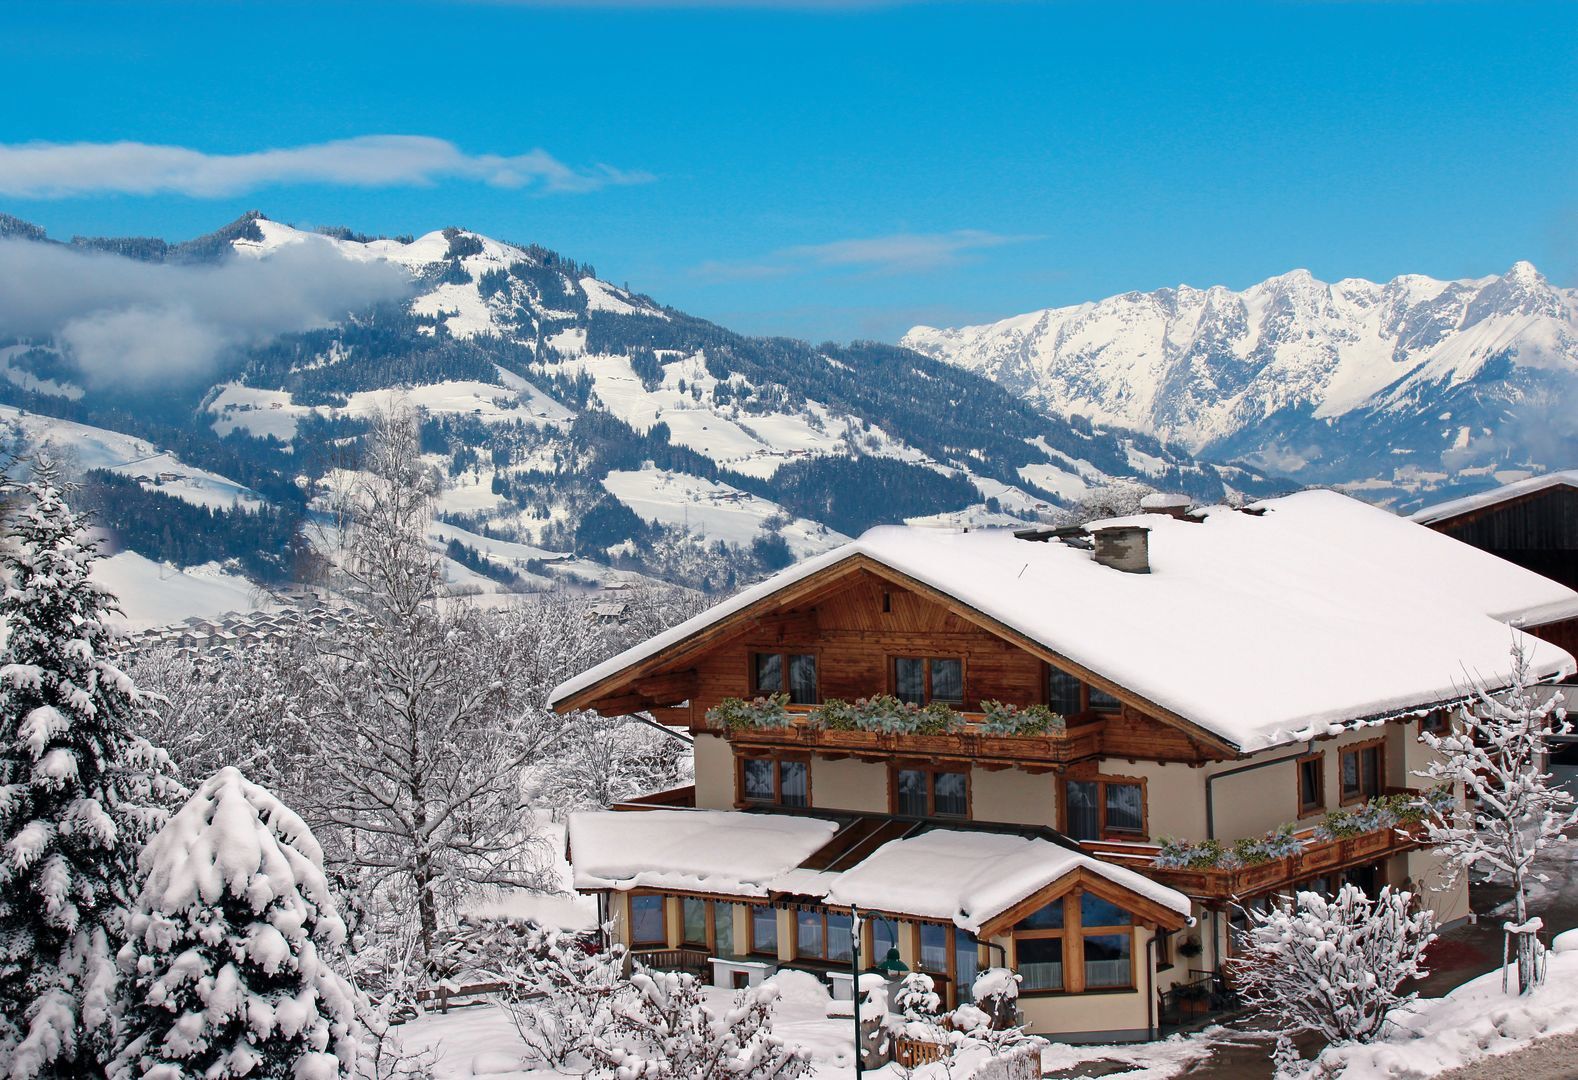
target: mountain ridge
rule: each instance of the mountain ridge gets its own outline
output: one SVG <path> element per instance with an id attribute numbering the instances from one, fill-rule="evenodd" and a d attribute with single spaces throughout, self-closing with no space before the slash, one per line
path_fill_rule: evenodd
<path id="1" fill-rule="evenodd" d="M 1270 493 L 1281 486 L 1253 469 L 1206 464 L 1146 434 L 1044 416 L 988 380 L 907 349 L 874 342 L 839 344 L 744 336 L 596 277 L 594 269 L 539 246 L 509 244 L 459 227 L 394 238 L 361 236 L 346 229 L 300 230 L 252 212 L 207 236 L 177 243 L 138 238 L 77 238 L 64 245 L 18 229 L 21 238 L 163 287 L 229 289 L 197 339 L 220 338 L 187 383 L 162 376 L 132 386 L 95 381 L 95 372 L 116 367 L 114 352 L 85 368 L 76 330 L 0 338 L 0 405 L 130 435 L 309 520 L 375 409 L 399 397 L 423 411 L 424 450 L 445 479 L 438 541 L 459 543 L 457 581 L 544 587 L 561 564 L 583 581 L 618 569 L 718 589 L 828 547 L 876 522 L 921 519 L 1010 526 L 1086 499 L 1148 487 L 1185 491 L 1203 502 Z M 231 340 L 222 335 L 236 307 L 270 302 L 259 290 L 298 266 L 334 280 L 366 271 L 394 289 L 353 309 L 309 304 L 295 320 Z M 120 541 L 152 559 L 190 547 L 139 534 L 160 514 L 152 503 L 123 523 Z M 161 334 L 186 297 L 142 297 Z M 189 497 L 193 485 L 142 482 L 148 499 Z M 103 314 L 86 302 L 73 316 L 94 324 Z M 129 486 L 103 481 L 124 502 Z M 281 574 L 296 557 L 278 553 Z M 250 552 L 250 567 L 271 564 Z"/>
<path id="2" fill-rule="evenodd" d="M 1048 413 L 1084 415 L 1177 441 L 1194 453 L 1221 460 L 1240 460 L 1302 479 L 1364 489 L 1405 506 L 1441 490 L 1572 464 L 1571 426 L 1557 405 L 1578 382 L 1578 291 L 1551 285 L 1530 262 L 1518 261 L 1505 274 L 1453 281 L 1404 274 L 1380 284 L 1356 277 L 1325 283 L 1305 269 L 1293 270 L 1243 289 L 1172 287 L 1034 311 L 977 327 L 914 327 L 901 338 L 901 344 L 991 378 Z M 1553 446 L 1514 430 L 1552 420 L 1561 436 Z"/>

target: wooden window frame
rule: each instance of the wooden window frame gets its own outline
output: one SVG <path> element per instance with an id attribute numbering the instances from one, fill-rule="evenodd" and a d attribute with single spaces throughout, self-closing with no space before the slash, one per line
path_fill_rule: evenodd
<path id="1" fill-rule="evenodd" d="M 1296 778 L 1295 793 L 1298 819 L 1324 813 L 1327 804 L 1325 782 L 1325 751 L 1317 751 L 1295 759 Z M 1315 801 L 1307 804 L 1304 800 L 1303 778 L 1305 765 L 1311 762 L 1315 763 L 1317 770 Z"/>
<path id="2" fill-rule="evenodd" d="M 776 960 L 780 954 L 782 930 L 778 916 L 778 909 L 771 905 L 754 903 L 745 905 L 747 909 L 748 951 L 745 955 L 755 957 L 770 957 Z M 758 949 L 755 915 L 757 909 L 764 909 L 772 914 L 775 928 L 773 948 L 770 952 Z"/>
<path id="3" fill-rule="evenodd" d="M 1453 729 L 1450 710 L 1433 710 L 1421 717 L 1418 722 L 1418 735 L 1422 736 L 1426 731 L 1439 737 L 1448 736 Z M 1434 724 L 1432 718 L 1438 718 Z"/>
<path id="4" fill-rule="evenodd" d="M 1022 997 L 1047 997 L 1077 994 L 1134 993 L 1139 985 L 1137 973 L 1138 953 L 1135 932 L 1140 923 L 1139 917 L 1130 911 L 1130 924 L 1117 926 L 1084 926 L 1080 901 L 1087 889 L 1073 888 L 1060 896 L 1049 899 L 1046 903 L 1061 902 L 1064 906 L 1063 927 L 1055 929 L 1021 931 L 1010 928 L 1007 932 L 1012 948 L 1014 971 L 1019 967 L 1019 940 L 1061 938 L 1062 947 L 1063 986 L 1058 989 L 1024 989 L 1020 991 Z M 1095 935 L 1115 936 L 1126 935 L 1129 939 L 1130 978 L 1127 986 L 1106 986 L 1086 988 L 1084 937 Z M 1121 903 L 1094 892 L 1099 898 L 1123 910 L 1128 911 Z"/>
<path id="5" fill-rule="evenodd" d="M 952 815 L 941 815 L 941 820 L 973 820 L 973 769 L 966 763 L 947 765 L 924 761 L 908 761 L 896 760 L 889 763 L 888 771 L 889 815 L 899 816 L 898 773 L 902 771 L 920 771 L 928 774 L 926 789 L 926 819 L 936 817 L 935 775 L 939 773 L 951 773 L 963 775 L 965 783 L 965 812 L 964 816 Z"/>
<path id="6" fill-rule="evenodd" d="M 1340 806 L 1356 805 L 1385 793 L 1387 762 L 1384 736 L 1339 747 L 1338 788 Z M 1346 757 L 1350 755 L 1356 755 L 1373 748 L 1377 754 L 1377 765 L 1376 772 L 1377 790 L 1367 795 L 1362 789 L 1350 798 L 1343 789 L 1343 770 Z M 1362 770 L 1356 770 L 1356 776 L 1362 780 Z"/>
<path id="7" fill-rule="evenodd" d="M 669 948 L 669 896 L 663 893 L 650 891 L 632 891 L 629 895 L 629 924 L 630 946 L 632 950 L 656 948 L 665 949 Z M 635 899 L 657 898 L 662 928 L 662 938 L 660 942 L 638 941 L 635 936 L 636 924 L 634 905 Z"/>
<path id="8" fill-rule="evenodd" d="M 1151 835 L 1149 824 L 1149 802 L 1147 778 L 1093 773 L 1088 775 L 1067 775 L 1060 780 L 1057 791 L 1058 819 L 1062 827 L 1061 831 L 1066 831 L 1068 822 L 1068 795 L 1067 786 L 1069 782 L 1084 782 L 1097 784 L 1097 805 L 1099 816 L 1099 839 L 1103 841 L 1118 841 L 1149 842 Z M 1107 822 L 1106 786 L 1108 782 L 1138 786 L 1141 790 L 1142 805 L 1141 809 L 1142 829 L 1139 833 L 1129 830 L 1111 829 Z"/>
<path id="9" fill-rule="evenodd" d="M 874 966 L 886 959 L 886 951 L 881 957 L 877 956 L 874 929 L 874 920 L 879 918 L 894 924 L 895 934 L 893 948 L 898 949 L 902 955 L 901 941 L 904 931 L 905 921 L 895 916 L 880 914 L 862 916 L 862 928 L 861 935 L 862 955 L 868 967 Z"/>
<path id="10" fill-rule="evenodd" d="M 957 701 L 947 700 L 942 703 L 956 706 L 962 710 L 969 699 L 969 674 L 967 657 L 962 654 L 944 655 L 894 653 L 887 656 L 887 691 L 894 697 L 898 697 L 897 663 L 901 660 L 920 660 L 924 666 L 923 699 L 919 704 L 923 707 L 934 702 L 932 687 L 932 662 L 940 660 L 945 661 L 956 660 L 960 666 L 960 697 Z"/>
<path id="11" fill-rule="evenodd" d="M 816 684 L 813 703 L 793 703 L 801 706 L 821 704 L 822 700 L 821 689 L 822 659 L 820 647 L 791 647 L 773 646 L 769 647 L 747 647 L 747 684 L 750 696 L 755 697 L 778 693 L 790 694 L 790 658 L 796 656 L 811 656 L 816 664 Z M 778 690 L 763 690 L 757 683 L 757 657 L 778 655 L 783 679 L 783 687 Z"/>
<path id="12" fill-rule="evenodd" d="M 768 750 L 735 753 L 735 807 L 739 809 L 755 806 L 773 806 L 784 807 L 782 788 L 782 766 L 784 762 L 804 763 L 806 770 L 806 801 L 803 807 L 798 806 L 786 807 L 790 809 L 807 809 L 813 806 L 811 754 L 806 752 Z M 746 760 L 767 760 L 773 763 L 773 796 L 771 800 L 747 799 L 744 794 L 744 773 Z"/>
<path id="13" fill-rule="evenodd" d="M 793 909 L 795 929 L 793 953 L 796 960 L 807 960 L 822 963 L 849 965 L 850 959 L 847 955 L 836 959 L 830 957 L 828 947 L 830 940 L 829 916 L 835 914 L 850 917 L 850 912 L 823 908 L 806 907 Z M 809 912 L 820 917 L 822 932 L 822 952 L 819 956 L 801 952 L 799 936 L 799 916 L 805 912 Z M 839 932 L 847 935 L 847 929 Z"/>

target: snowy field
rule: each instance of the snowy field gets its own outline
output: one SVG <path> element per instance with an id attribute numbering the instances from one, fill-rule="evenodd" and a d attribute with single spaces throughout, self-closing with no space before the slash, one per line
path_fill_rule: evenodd
<path id="1" fill-rule="evenodd" d="M 191 617 L 213 618 L 232 611 L 247 612 L 270 606 L 267 595 L 245 577 L 225 572 L 214 563 L 180 570 L 129 551 L 98 560 L 93 567 L 91 578 L 118 596 L 123 613 L 111 619 L 113 624 L 129 631 L 169 625 Z"/>
<path id="2" fill-rule="evenodd" d="M 604 488 L 644 520 L 668 526 L 683 527 L 706 542 L 719 540 L 745 548 L 764 534 L 763 525 L 770 517 L 785 513 L 780 505 L 727 485 L 687 474 L 658 469 L 610 472 L 603 481 Z M 848 541 L 848 537 L 814 521 L 798 517 L 776 532 L 785 540 L 796 559 L 822 553 Z"/>

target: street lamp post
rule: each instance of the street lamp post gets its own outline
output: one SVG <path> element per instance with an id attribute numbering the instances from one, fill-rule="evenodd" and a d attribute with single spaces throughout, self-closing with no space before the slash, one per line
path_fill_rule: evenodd
<path id="1" fill-rule="evenodd" d="M 857 907 L 851 904 L 851 920 L 850 924 L 851 944 L 852 1008 L 854 1018 L 855 1044 L 854 1069 L 856 1080 L 863 1080 L 863 1034 L 861 1013 L 860 970 L 860 943 L 861 919 Z"/>

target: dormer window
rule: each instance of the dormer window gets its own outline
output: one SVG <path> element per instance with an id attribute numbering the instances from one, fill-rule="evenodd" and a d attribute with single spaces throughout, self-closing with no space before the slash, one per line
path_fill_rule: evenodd
<path id="1" fill-rule="evenodd" d="M 897 657 L 893 663 L 894 696 L 907 703 L 922 705 L 937 702 L 961 706 L 964 700 L 963 661 L 958 658 Z"/>

